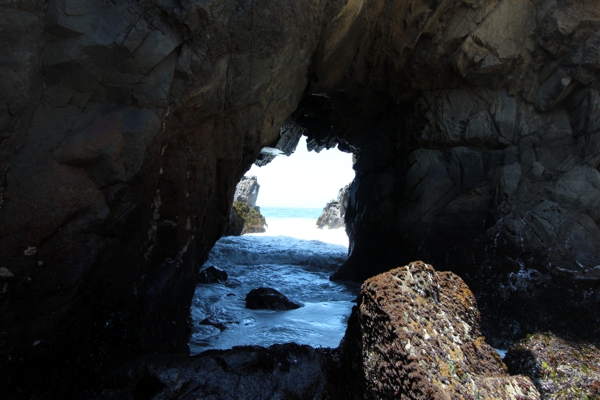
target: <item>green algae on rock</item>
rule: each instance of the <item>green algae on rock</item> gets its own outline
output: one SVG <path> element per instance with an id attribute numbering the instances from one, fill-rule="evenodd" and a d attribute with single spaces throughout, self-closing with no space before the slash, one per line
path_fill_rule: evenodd
<path id="1" fill-rule="evenodd" d="M 600 399 L 600 350 L 594 344 L 576 340 L 563 339 L 551 333 L 535 333 L 514 344 L 507 354 L 505 360 L 510 372 L 529 376 L 545 399 Z"/>
<path id="2" fill-rule="evenodd" d="M 537 399 L 540 395 L 529 378 L 522 376 L 509 376 L 499 356 L 485 341 L 480 332 L 480 316 L 474 296 L 461 278 L 450 272 L 436 272 L 431 265 L 418 261 L 376 276 L 366 281 L 362 286 L 357 305 L 349 321 L 349 327 L 341 346 L 347 368 L 355 374 L 356 392 L 364 392 L 367 398 L 439 399 L 465 398 Z"/>
<path id="3" fill-rule="evenodd" d="M 258 233 L 266 231 L 265 227 L 267 224 L 265 219 L 262 215 L 257 207 L 251 207 L 246 203 L 239 201 L 234 201 L 232 208 L 229 222 L 224 235 L 227 236 L 237 236 L 249 233 Z"/>

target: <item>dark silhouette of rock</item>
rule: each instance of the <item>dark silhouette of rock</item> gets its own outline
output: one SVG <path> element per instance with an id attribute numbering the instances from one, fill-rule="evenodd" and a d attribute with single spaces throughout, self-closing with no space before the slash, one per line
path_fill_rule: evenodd
<path id="1" fill-rule="evenodd" d="M 199 272 L 198 277 L 198 283 L 205 283 L 203 284 L 212 283 L 221 283 L 227 281 L 228 277 L 227 272 L 221 269 L 214 266 L 210 266 Z"/>
<path id="2" fill-rule="evenodd" d="M 300 308 L 301 305 L 291 301 L 284 295 L 278 291 L 271 288 L 261 287 L 250 291 L 245 298 L 246 308 L 253 309 L 283 310 L 290 310 Z"/>
<path id="3" fill-rule="evenodd" d="M 348 202 L 348 197 L 350 184 L 339 190 L 337 200 L 333 200 L 327 203 L 316 223 L 317 227 L 321 229 L 325 227 L 329 229 L 337 229 L 345 226 L 344 216 L 345 218 L 345 212 Z"/>
<path id="4" fill-rule="evenodd" d="M 600 398 L 600 350 L 593 344 L 575 339 L 563 339 L 551 333 L 536 333 L 514 344 L 509 350 L 505 358 L 505 362 L 511 374 L 521 374 L 530 377 L 543 397 L 549 399 L 588 398 L 591 399 Z"/>
<path id="5" fill-rule="evenodd" d="M 102 386 L 106 374 L 144 354 L 186 353 L 189 309 L 199 268 L 227 224 L 237 183 L 253 162 L 266 163 L 271 156 L 259 154 L 265 145 L 291 154 L 300 135 L 306 134 L 309 150 L 336 147 L 356 155 L 356 178 L 350 190 L 346 218 L 351 256 L 335 276 L 360 280 L 415 259 L 424 259 L 463 276 L 477 297 L 484 318 L 483 333 L 496 343 L 507 343 L 537 328 L 596 338 L 600 321 L 589 318 L 599 307 L 600 228 L 598 155 L 600 151 L 599 64 L 600 18 L 596 1 L 451 0 L 440 2 L 389 0 L 378 2 L 337 1 L 291 2 L 256 0 L 251 2 L 101 1 L 3 1 L 0 10 L 0 265 L 14 275 L 0 292 L 0 383 L 9 397 L 77 397 L 81 387 Z"/>
<path id="6" fill-rule="evenodd" d="M 540 396 L 531 380 L 523 376 L 508 376 L 499 356 L 484 340 L 479 329 L 479 312 L 473 295 L 462 279 L 450 272 L 437 272 L 429 265 L 419 262 L 414 262 L 406 266 L 397 268 L 367 280 L 362 286 L 357 305 L 350 318 L 348 329 L 340 347 L 344 355 L 345 368 L 356 375 L 347 381 L 355 393 L 363 393 L 368 399 L 390 399 L 401 398 L 414 399 L 471 398 L 536 399 Z"/>
<path id="7" fill-rule="evenodd" d="M 334 358 L 327 349 L 314 349 L 310 347 L 290 343 L 266 348 L 249 346 L 239 347 L 229 350 L 211 350 L 193 357 L 182 358 L 172 357 L 155 357 L 142 360 L 137 367 L 124 377 L 122 387 L 115 389 L 109 387 L 103 389 L 105 397 L 167 399 L 179 398 L 224 399 L 234 397 L 238 399 L 346 399 L 351 398 L 330 384 L 337 371 Z"/>

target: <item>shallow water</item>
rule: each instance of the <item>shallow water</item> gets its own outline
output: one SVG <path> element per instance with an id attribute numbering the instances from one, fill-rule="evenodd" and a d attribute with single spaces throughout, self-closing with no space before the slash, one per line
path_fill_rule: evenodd
<path id="1" fill-rule="evenodd" d="M 345 332 L 348 318 L 359 289 L 359 284 L 344 284 L 330 281 L 329 276 L 346 260 L 348 239 L 343 229 L 331 230 L 319 230 L 315 224 L 318 213 L 310 209 L 304 212 L 300 209 L 279 210 L 275 213 L 262 209 L 269 225 L 266 233 L 221 238 L 214 247 L 205 266 L 213 265 L 226 270 L 230 278 L 222 284 L 198 284 L 191 310 L 194 328 L 190 343 L 190 350 L 193 355 L 209 349 L 226 349 L 240 345 L 255 345 L 268 346 L 278 343 L 294 342 L 319 347 L 337 347 Z M 262 286 L 271 287 L 281 292 L 293 301 L 301 303 L 302 308 L 286 311 L 254 310 L 245 309 L 245 296 L 250 290 Z M 213 325 L 201 325 L 200 322 L 208 318 Z M 294 218 L 285 218 L 292 214 Z"/>

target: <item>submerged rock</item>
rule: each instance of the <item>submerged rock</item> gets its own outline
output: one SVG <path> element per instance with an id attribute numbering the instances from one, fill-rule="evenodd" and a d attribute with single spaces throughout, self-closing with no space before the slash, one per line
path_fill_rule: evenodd
<path id="1" fill-rule="evenodd" d="M 222 331 L 223 330 L 227 329 L 227 326 L 222 322 L 218 321 L 214 321 L 208 318 L 206 318 L 204 319 L 197 324 L 201 325 L 205 325 L 212 326 Z"/>
<path id="2" fill-rule="evenodd" d="M 259 207 L 252 207 L 243 202 L 235 201 L 233 204 L 228 224 L 224 233 L 224 236 L 237 236 L 249 233 L 260 233 L 266 231 L 266 221 L 260 212 Z"/>
<path id="3" fill-rule="evenodd" d="M 337 199 L 327 203 L 316 223 L 317 227 L 321 229 L 325 227 L 329 229 L 337 229 L 345 226 L 345 215 L 348 202 L 348 198 L 350 185 L 347 185 L 339 191 Z"/>
<path id="4" fill-rule="evenodd" d="M 568 399 L 579 398 L 600 399 L 600 350 L 593 344 L 576 340 L 563 339 L 551 333 L 536 333 L 514 344 L 508 352 L 505 361 L 511 373 L 529 376 L 545 399 Z"/>
<path id="5" fill-rule="evenodd" d="M 220 283 L 225 282 L 228 278 L 227 272 L 221 269 L 214 266 L 210 266 L 199 272 L 198 277 L 198 282 L 206 284 L 209 283 Z"/>
<path id="6" fill-rule="evenodd" d="M 283 310 L 288 310 L 300 308 L 301 305 L 291 301 L 284 295 L 278 291 L 271 288 L 261 287 L 250 291 L 245 298 L 246 304 L 246 308 L 253 309 Z"/>
<path id="7" fill-rule="evenodd" d="M 380 399 L 403 398 L 410 399 L 433 398 L 483 398 L 526 399 L 539 398 L 539 394 L 529 378 L 522 376 L 509 376 L 498 354 L 486 343 L 481 335 L 479 324 L 480 317 L 474 296 L 461 278 L 450 272 L 436 272 L 433 267 L 422 262 L 414 262 L 406 266 L 394 269 L 367 280 L 362 287 L 358 302 L 350 318 L 348 330 L 340 348 L 344 355 L 344 364 L 356 377 L 349 380 L 357 393 L 364 392 L 367 398 Z"/>

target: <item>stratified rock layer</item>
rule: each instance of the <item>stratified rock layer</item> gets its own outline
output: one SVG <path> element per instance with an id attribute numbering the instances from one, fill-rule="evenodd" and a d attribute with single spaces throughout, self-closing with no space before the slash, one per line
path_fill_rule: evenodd
<path id="1" fill-rule="evenodd" d="M 542 395 L 544 399 L 600 399 L 600 350 L 592 344 L 575 339 L 563 339 L 551 333 L 536 333 L 514 344 L 506 355 L 505 361 L 511 373 L 521 374 L 530 377 Z"/>
<path id="2" fill-rule="evenodd" d="M 340 348 L 346 357 L 346 368 L 355 372 L 355 393 L 365 393 L 366 398 L 379 399 L 453 399 L 476 398 L 528 399 L 539 399 L 539 394 L 531 381 L 524 376 L 508 376 L 499 355 L 484 341 L 479 328 L 480 317 L 473 294 L 462 280 L 451 272 L 437 272 L 429 265 L 418 261 L 366 280 L 362 287 L 358 302 L 350 319 L 348 330 Z"/>

